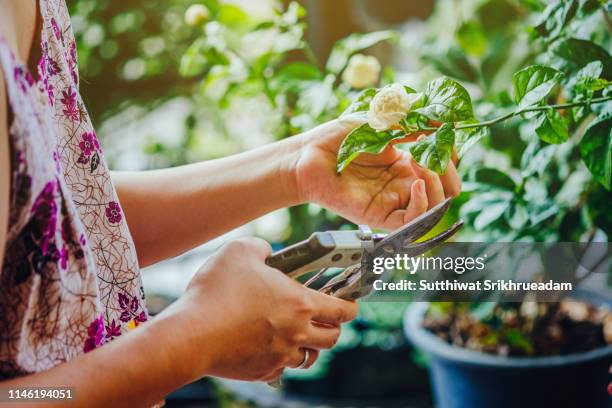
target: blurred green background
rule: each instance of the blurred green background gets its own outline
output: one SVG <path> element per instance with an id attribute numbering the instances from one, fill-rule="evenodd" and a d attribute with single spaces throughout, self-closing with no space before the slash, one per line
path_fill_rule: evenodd
<path id="1" fill-rule="evenodd" d="M 546 2 L 539 0 L 450 0 L 426 1 L 378 0 L 302 0 L 299 7 L 275 0 L 142 0 L 138 1 L 68 0 L 78 44 L 81 89 L 112 169 L 137 170 L 164 167 L 225 156 L 291 135 L 338 116 L 357 93 L 341 79 L 349 55 L 358 52 L 376 56 L 383 67 L 378 83 L 401 82 L 420 91 L 428 80 L 445 74 L 461 82 L 473 97 L 477 116 L 483 120 L 500 115 L 512 106 L 511 74 L 535 62 L 549 64 L 565 71 L 569 82 L 577 71 L 596 58 L 609 60 L 611 46 L 609 1 L 578 0 L 572 15 L 546 13 Z M 594 179 L 580 159 L 579 142 L 589 119 L 612 109 L 610 103 L 571 112 L 569 141 L 558 145 L 541 142 L 530 122 L 521 117 L 492 128 L 491 134 L 477 140 L 460 165 L 465 190 L 453 206 L 448 223 L 460 215 L 468 221 L 460 239 L 490 241 L 580 241 L 594 236 L 606 241 L 612 229 L 612 215 L 609 210 L 610 192 Z M 409 394 L 413 407 L 430 405 L 424 362 L 403 340 L 400 324 L 406 304 L 364 303 L 360 318 L 345 330 L 338 349 L 323 354 L 317 366 L 305 372 L 290 373 L 288 388 L 297 394 L 333 398 L 373 398 L 384 393 L 401 399 Z M 279 246 L 306 238 L 312 231 L 350 227 L 349 223 L 315 205 L 309 204 L 275 212 L 183 257 L 152 268 L 144 274 L 150 307 L 155 311 L 178 294 L 202 260 L 224 240 L 237 235 L 258 235 Z M 210 19 L 189 26 L 183 16 L 192 4 L 206 5 Z M 234 406 L 230 384 L 214 389 L 224 403 Z M 558 92 L 558 102 L 576 97 L 571 90 Z M 579 49 L 568 63 L 562 50 Z M 589 40 L 599 45 L 583 46 L 575 42 Z M 379 31 L 369 36 L 350 36 Z"/>

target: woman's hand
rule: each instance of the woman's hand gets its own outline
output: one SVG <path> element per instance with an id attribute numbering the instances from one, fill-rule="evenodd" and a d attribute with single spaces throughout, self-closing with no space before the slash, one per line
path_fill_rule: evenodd
<path id="1" fill-rule="evenodd" d="M 344 301 L 306 288 L 277 270 L 265 265 L 265 259 L 271 252 L 269 244 L 259 239 L 251 238 L 234 241 L 224 246 L 202 266 L 189 285 L 186 294 L 157 318 L 174 328 L 176 335 L 184 337 L 184 349 L 177 353 L 176 368 L 192 370 L 189 374 L 193 379 L 208 375 L 245 380 L 270 380 L 278 377 L 286 367 L 298 367 L 302 362 L 307 348 L 310 356 L 305 366 L 310 366 L 316 359 L 320 349 L 333 347 L 340 335 L 340 324 L 354 318 L 357 312 L 357 303 Z"/>
<path id="2" fill-rule="evenodd" d="M 407 153 L 399 151 L 391 146 L 380 155 L 363 154 L 349 165 L 340 176 L 336 174 L 336 158 L 339 147 L 351 128 L 337 121 L 331 121 L 299 136 L 302 145 L 295 169 L 296 182 L 303 201 L 315 202 L 357 223 L 367 223 L 374 227 L 389 229 L 398 228 L 450 196 L 459 195 L 461 183 L 453 162 L 449 163 L 447 172 L 442 176 L 419 166 Z M 402 143 L 410 140 L 403 138 Z"/>

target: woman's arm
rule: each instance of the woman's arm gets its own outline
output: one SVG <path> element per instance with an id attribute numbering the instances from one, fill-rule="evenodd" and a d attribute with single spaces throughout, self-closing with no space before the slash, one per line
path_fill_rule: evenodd
<path id="1" fill-rule="evenodd" d="M 71 390 L 72 399 L 68 406 L 87 407 L 115 406 L 120 407 L 149 407 L 162 400 L 169 392 L 194 379 L 186 375 L 187 367 L 179 368 L 172 362 L 185 353 L 185 345 L 189 340 L 189 333 L 184 333 L 181 339 L 169 333 L 172 329 L 170 320 L 160 318 L 120 337 L 110 343 L 68 362 L 42 372 L 1 382 L 2 396 L 6 398 L 8 389 L 39 388 L 51 387 Z M 49 402 L 25 404 L 20 402 L 20 406 L 65 407 L 67 400 L 56 400 L 54 404 Z M 194 370 L 201 369 L 205 374 L 206 353 L 201 353 L 191 366 Z"/>
<path id="2" fill-rule="evenodd" d="M 390 229 L 398 228 L 448 197 L 459 194 L 461 181 L 452 162 L 443 177 L 418 166 L 407 154 L 390 147 L 384 154 L 377 156 L 363 155 L 339 176 L 335 170 L 335 159 L 339 147 L 350 128 L 336 121 L 332 121 L 299 135 L 231 157 L 169 169 L 144 172 L 117 172 L 113 177 L 131 230 L 135 240 L 139 259 L 144 266 L 178 254 L 275 209 L 310 201 L 317 203 L 357 223 L 367 223 L 374 227 Z"/>
<path id="3" fill-rule="evenodd" d="M 362 155 L 339 176 L 335 172 L 336 155 L 340 144 L 350 129 L 337 121 L 332 121 L 302 134 L 247 152 L 227 158 L 170 169 L 136 173 L 115 173 L 114 178 L 126 217 L 135 240 L 140 261 L 146 265 L 177 254 L 245 223 L 272 210 L 308 201 L 317 203 L 357 223 L 367 223 L 374 227 L 390 229 L 398 228 L 449 196 L 458 194 L 460 190 L 460 179 L 452 162 L 443 177 L 418 166 L 407 154 L 391 148 L 379 156 Z"/>
<path id="4" fill-rule="evenodd" d="M 301 202 L 294 179 L 292 166 L 300 149 L 300 138 L 291 138 L 226 158 L 167 169 L 142 172 L 114 172 L 113 177 L 126 218 L 135 241 L 141 265 L 147 265 L 178 254 L 248 222 L 275 209 L 295 205 Z"/>
<path id="5" fill-rule="evenodd" d="M 243 380 L 270 380 L 279 376 L 285 367 L 295 367 L 301 364 L 305 355 L 304 349 L 311 350 L 308 366 L 316 359 L 319 349 L 333 347 L 339 336 L 341 323 L 351 320 L 356 314 L 358 305 L 319 293 L 303 286 L 263 262 L 270 253 L 270 246 L 264 241 L 256 239 L 242 239 L 226 245 L 207 261 L 191 281 L 184 295 L 152 320 L 106 344 L 99 348 L 46 371 L 1 382 L 0 389 L 51 387 L 71 388 L 74 398 L 72 406 L 95 407 L 147 407 L 161 400 L 172 390 L 206 375 L 218 376 Z M 57 407 L 65 406 L 66 401 L 58 401 Z M 46 402 L 38 405 L 45 407 L 54 406 Z"/>

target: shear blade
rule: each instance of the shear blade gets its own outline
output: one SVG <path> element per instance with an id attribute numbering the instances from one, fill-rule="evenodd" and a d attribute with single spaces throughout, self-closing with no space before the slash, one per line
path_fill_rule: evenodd
<path id="1" fill-rule="evenodd" d="M 419 255 L 427 252 L 435 248 L 444 242 L 452 236 L 463 226 L 464 222 L 463 220 L 460 220 L 448 229 L 437 235 L 425 241 L 411 244 L 403 248 L 398 251 L 399 254 L 406 254 L 411 257 Z"/>
<path id="2" fill-rule="evenodd" d="M 338 297 L 348 300 L 354 300 L 368 295 L 372 291 L 374 282 L 379 276 L 374 274 L 373 271 L 361 269 L 358 274 L 352 274 L 346 277 L 342 284 L 329 289 L 332 295 Z M 438 246 L 455 234 L 463 225 L 463 220 L 460 220 L 451 227 L 439 234 L 423 242 L 414 243 L 407 247 L 403 247 L 398 253 L 407 255 L 411 257 L 425 253 Z"/>
<path id="3" fill-rule="evenodd" d="M 390 233 L 383 239 L 375 245 L 373 252 L 376 256 L 383 255 L 385 252 L 389 254 L 396 253 L 427 233 L 440 221 L 447 211 L 453 198 L 447 198 L 446 200 L 429 210 L 402 227 Z"/>

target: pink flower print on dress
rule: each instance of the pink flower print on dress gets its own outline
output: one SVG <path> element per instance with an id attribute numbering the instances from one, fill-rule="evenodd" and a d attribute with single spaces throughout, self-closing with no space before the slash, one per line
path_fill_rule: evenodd
<path id="1" fill-rule="evenodd" d="M 54 106 L 54 90 L 53 85 L 49 77 L 55 75 L 59 72 L 59 65 L 49 56 L 48 49 L 48 44 L 44 42 L 41 42 L 42 54 L 37 67 L 39 79 L 39 87 L 41 91 L 47 94 L 50 106 Z"/>
<path id="2" fill-rule="evenodd" d="M 104 323 L 102 313 L 100 316 L 91 323 L 88 329 L 88 336 L 85 342 L 83 349 L 84 352 L 88 352 L 106 343 L 106 336 Z"/>
<path id="3" fill-rule="evenodd" d="M 108 220 L 111 224 L 115 224 L 120 222 L 122 220 L 122 216 L 121 209 L 118 203 L 114 201 L 111 201 L 106 208 L 105 213 Z"/>
<path id="4" fill-rule="evenodd" d="M 99 144 L 96 135 L 94 131 L 88 132 L 83 133 L 79 146 L 83 154 L 87 156 L 90 156 L 92 152 L 99 150 Z"/>
<path id="5" fill-rule="evenodd" d="M 13 71 L 14 80 L 18 85 L 22 92 L 26 92 L 35 82 L 33 77 L 30 72 L 26 70 L 21 66 L 16 66 Z"/>
<path id="6" fill-rule="evenodd" d="M 121 328 L 119 324 L 118 325 L 114 319 L 113 319 L 110 324 L 111 325 L 106 325 L 106 336 L 108 340 L 112 340 L 117 337 L 121 335 Z"/>
<path id="7" fill-rule="evenodd" d="M 42 255 L 45 256 L 52 245 L 54 241 L 57 222 L 57 217 L 58 207 L 55 200 L 56 182 L 52 181 L 47 183 L 32 205 L 31 212 L 33 220 L 32 237 L 39 243 Z"/>
<path id="8" fill-rule="evenodd" d="M 61 31 L 54 17 L 53 19 L 52 17 L 51 22 L 52 28 L 55 36 L 57 40 L 60 40 L 61 38 Z"/>
<path id="9" fill-rule="evenodd" d="M 68 255 L 68 249 L 66 245 L 64 244 L 59 252 L 59 257 L 60 265 L 61 269 L 65 270 L 67 269 L 69 253 Z"/>
<path id="10" fill-rule="evenodd" d="M 139 300 L 135 295 L 131 299 L 126 295 L 122 293 L 118 293 L 118 299 L 119 307 L 123 310 L 120 316 L 120 320 L 125 323 L 130 323 L 136 326 L 147 321 L 147 315 L 144 310 L 142 310 Z"/>
<path id="11" fill-rule="evenodd" d="M 73 87 L 69 87 L 64 91 L 62 91 L 62 96 L 61 101 L 64 106 L 63 112 L 65 116 L 75 122 L 78 122 L 80 118 L 80 114 L 79 110 L 77 106 L 76 98 L 76 94 L 72 88 Z"/>
<path id="12" fill-rule="evenodd" d="M 79 147 L 81 151 L 81 154 L 78 159 L 77 162 L 81 164 L 85 164 L 89 162 L 89 159 L 92 153 L 96 153 L 100 151 L 100 147 L 97 139 L 95 131 L 91 132 L 84 132 L 79 143 Z"/>
<path id="13" fill-rule="evenodd" d="M 74 84 L 78 84 L 77 67 L 77 59 L 76 42 L 74 41 L 70 44 L 69 55 L 67 56 L 67 60 L 70 73 Z"/>

